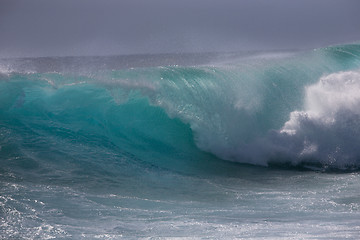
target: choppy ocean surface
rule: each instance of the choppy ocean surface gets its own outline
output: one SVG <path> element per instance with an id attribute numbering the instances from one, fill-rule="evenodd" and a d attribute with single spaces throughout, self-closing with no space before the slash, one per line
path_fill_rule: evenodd
<path id="1" fill-rule="evenodd" d="M 144 55 L 113 57 L 84 57 L 9 59 L 0 60 L 0 239 L 139 239 L 143 238 L 246 239 L 359 239 L 360 233 L 360 44 L 349 44 L 301 52 L 268 52 L 264 53 Z"/>

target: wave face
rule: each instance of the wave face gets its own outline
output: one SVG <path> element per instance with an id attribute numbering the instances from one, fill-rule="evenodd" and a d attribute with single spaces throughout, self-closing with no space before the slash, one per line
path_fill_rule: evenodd
<path id="1" fill-rule="evenodd" d="M 99 143 L 103 152 L 110 150 L 115 153 L 131 154 L 150 163 L 184 168 L 190 159 L 209 156 L 205 152 L 211 153 L 222 159 L 265 166 L 274 164 L 310 167 L 347 169 L 360 167 L 360 151 L 358 147 L 360 140 L 360 94 L 360 45 L 353 44 L 319 49 L 309 53 L 295 53 L 259 54 L 195 67 L 167 66 L 67 73 L 55 72 L 22 72 L 8 67 L 1 72 L 0 88 L 1 156 L 9 159 L 16 151 L 33 160 L 34 148 L 41 148 L 41 152 L 51 149 L 72 158 L 80 152 L 99 151 Z M 96 144 L 94 151 L 92 144 Z"/>

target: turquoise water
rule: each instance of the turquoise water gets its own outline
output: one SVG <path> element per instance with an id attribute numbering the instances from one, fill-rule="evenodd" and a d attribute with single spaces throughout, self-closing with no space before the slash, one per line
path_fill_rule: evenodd
<path id="1" fill-rule="evenodd" d="M 8 63 L 0 65 L 0 238 L 47 239 L 103 239 L 163 237 L 282 239 L 356 239 L 360 232 L 359 157 L 360 127 L 360 45 L 354 44 L 324 48 L 306 52 L 285 52 L 241 54 L 207 58 L 205 63 L 192 65 L 144 64 L 140 67 L 118 66 L 113 63 L 110 68 L 99 67 L 90 59 L 82 58 L 81 67 L 76 68 L 67 58 L 59 59 L 62 68 L 50 67 L 36 68 L 39 59 L 20 60 L 21 64 Z"/>

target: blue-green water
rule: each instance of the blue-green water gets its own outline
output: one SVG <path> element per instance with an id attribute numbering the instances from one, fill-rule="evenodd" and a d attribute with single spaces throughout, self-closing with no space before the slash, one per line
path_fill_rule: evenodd
<path id="1" fill-rule="evenodd" d="M 358 170 L 360 166 L 360 45 L 352 44 L 303 52 L 235 54 L 206 57 L 206 63 L 186 64 L 170 65 L 165 62 L 151 64 L 151 58 L 147 57 L 147 64 L 141 63 L 144 56 L 128 57 L 139 66 L 116 65 L 114 60 L 110 67 L 96 65 L 102 60 L 90 58 L 68 59 L 28 59 L 0 62 L 0 236 L 5 239 L 105 239 L 162 237 L 280 239 L 357 239 L 360 233 L 360 196 L 358 192 L 360 181 Z M 55 61 L 60 67 L 50 65 Z"/>

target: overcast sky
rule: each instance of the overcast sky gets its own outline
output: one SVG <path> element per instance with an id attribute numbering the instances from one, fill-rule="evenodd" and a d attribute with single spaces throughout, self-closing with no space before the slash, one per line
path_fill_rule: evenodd
<path id="1" fill-rule="evenodd" d="M 296 49 L 313 48 L 334 44 L 360 41 L 360 0 L 116 0 L 0 0 L 0 57 L 37 56 L 53 56 L 96 55 L 150 53 L 185 52 L 239 51 L 244 50 Z"/>

